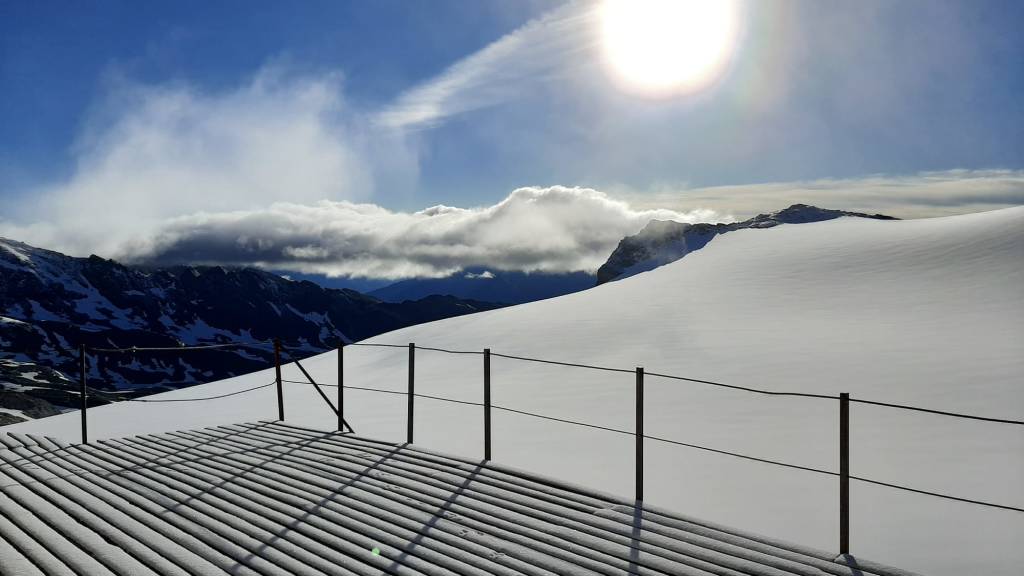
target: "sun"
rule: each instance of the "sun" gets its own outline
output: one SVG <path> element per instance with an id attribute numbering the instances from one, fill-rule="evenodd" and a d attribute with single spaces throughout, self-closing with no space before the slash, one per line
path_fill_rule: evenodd
<path id="1" fill-rule="evenodd" d="M 654 96 L 668 96 L 693 92 L 710 84 L 725 70 L 734 50 L 738 34 L 738 6 L 736 0 L 606 0 L 601 7 L 600 15 L 604 50 L 607 61 L 617 80 L 628 90 Z"/>

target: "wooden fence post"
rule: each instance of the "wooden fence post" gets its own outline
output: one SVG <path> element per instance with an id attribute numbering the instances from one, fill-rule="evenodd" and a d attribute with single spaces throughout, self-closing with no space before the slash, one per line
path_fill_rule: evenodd
<path id="1" fill-rule="evenodd" d="M 407 443 L 412 444 L 414 439 L 414 397 L 415 393 L 414 388 L 415 358 L 415 343 L 409 343 L 408 348 L 408 397 L 407 420 Z"/>
<path id="2" fill-rule="evenodd" d="M 488 461 L 491 460 L 491 384 L 490 361 L 490 348 L 484 349 L 484 459 Z"/>
<path id="3" fill-rule="evenodd" d="M 276 375 L 276 385 L 278 409 L 278 421 L 284 421 L 283 395 L 281 369 L 281 362 L 280 358 L 281 346 L 279 339 L 274 339 L 274 346 L 275 367 Z"/>
<path id="4" fill-rule="evenodd" d="M 840 401 L 840 427 L 839 440 L 840 462 L 840 488 L 839 492 L 840 500 L 839 506 L 840 512 L 840 554 L 849 554 L 849 479 L 850 473 L 849 450 L 849 393 L 841 393 L 839 397 Z"/>
<path id="5" fill-rule="evenodd" d="M 644 385 L 644 368 L 636 367 L 636 421 L 635 426 L 636 444 L 635 455 L 636 477 L 635 484 L 636 500 L 639 502 L 643 500 L 643 470 L 644 466 L 643 449 L 644 434 L 643 431 Z"/>
<path id="6" fill-rule="evenodd" d="M 88 443 L 87 426 L 87 410 L 88 406 L 87 393 L 87 367 L 86 348 L 85 344 L 81 344 L 79 349 L 80 371 L 80 402 L 81 424 L 81 436 L 83 445 Z"/>

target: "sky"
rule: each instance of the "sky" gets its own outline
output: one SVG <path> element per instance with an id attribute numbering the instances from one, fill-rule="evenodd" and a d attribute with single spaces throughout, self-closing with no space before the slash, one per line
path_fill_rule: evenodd
<path id="1" fill-rule="evenodd" d="M 553 272 L 596 269 L 620 240 L 654 218 L 691 222 L 741 219 L 799 202 L 913 218 L 989 210 L 1024 203 L 1024 38 L 1019 33 L 1024 4 L 992 0 L 828 3 L 800 1 L 727 2 L 732 10 L 721 35 L 706 6 L 640 22 L 647 28 L 616 36 L 639 2 L 613 18 L 609 2 L 460 0 L 345 2 L 0 2 L 0 236 L 77 255 L 94 253 L 127 262 L 250 265 L 304 273 L 385 279 L 444 275 L 468 267 Z M 685 83 L 656 89 L 635 81 L 640 71 L 664 78 L 715 53 L 714 66 Z M 622 62 L 629 50 L 659 35 L 664 29 L 668 47 Z"/>

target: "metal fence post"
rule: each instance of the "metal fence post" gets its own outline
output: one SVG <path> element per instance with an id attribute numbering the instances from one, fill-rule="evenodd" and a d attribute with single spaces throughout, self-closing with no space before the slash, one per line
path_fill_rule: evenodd
<path id="1" fill-rule="evenodd" d="M 840 501 L 839 505 L 840 515 L 840 554 L 849 554 L 849 477 L 850 473 L 849 452 L 849 393 L 841 393 L 839 397 L 840 403 L 840 428 L 839 439 L 840 461 L 840 487 L 839 491 Z"/>
<path id="2" fill-rule="evenodd" d="M 87 395 L 87 369 L 86 348 L 85 344 L 81 344 L 79 349 L 80 371 L 80 403 L 81 425 L 81 436 L 83 445 L 88 443 L 87 428 L 87 410 L 88 406 Z"/>
<path id="3" fill-rule="evenodd" d="M 279 340 L 275 339 L 274 344 L 275 369 L 276 373 L 276 383 L 278 410 L 278 421 L 284 421 L 283 395 L 281 369 L 281 363 L 280 359 L 281 345 Z"/>
<path id="4" fill-rule="evenodd" d="M 409 343 L 408 348 L 408 397 L 407 420 L 407 443 L 412 444 L 414 439 L 414 393 L 415 353 L 415 343 Z"/>
<path id="5" fill-rule="evenodd" d="M 337 397 L 338 420 L 337 424 L 339 432 L 344 432 L 343 403 L 344 375 L 344 343 L 340 343 L 337 349 L 338 354 Z"/>
<path id="6" fill-rule="evenodd" d="M 490 366 L 490 348 L 484 349 L 484 447 L 484 459 L 488 461 L 491 460 L 491 389 Z"/>
<path id="7" fill-rule="evenodd" d="M 636 479 L 635 483 L 636 501 L 643 501 L 643 445 L 644 435 L 643 431 L 644 385 L 644 368 L 636 367 L 636 421 L 635 425 L 636 445 L 635 463 L 636 469 Z"/>

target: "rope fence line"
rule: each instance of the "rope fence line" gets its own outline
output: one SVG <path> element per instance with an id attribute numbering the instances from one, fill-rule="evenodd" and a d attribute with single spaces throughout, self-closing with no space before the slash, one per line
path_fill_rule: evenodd
<path id="1" fill-rule="evenodd" d="M 425 347 L 417 346 L 416 349 L 419 350 L 424 350 L 441 352 L 450 354 L 471 355 L 481 355 L 484 353 L 481 351 L 461 351 L 442 349 L 443 348 Z"/>
<path id="2" fill-rule="evenodd" d="M 832 395 L 784 391 L 767 390 L 707 380 L 654 372 L 644 372 L 649 376 L 731 389 L 772 396 L 802 397 L 831 400 L 836 400 L 838 396 Z M 107 353 L 128 353 L 160 351 L 200 350 L 239 347 L 254 347 L 273 346 L 273 342 L 231 342 L 224 343 L 175 347 L 151 347 L 85 348 L 89 351 Z M 1024 425 L 1024 420 L 1007 419 L 981 416 L 864 399 L 850 398 L 850 402 L 981 421 L 1019 425 Z M 620 373 L 632 374 L 634 370 L 578 363 L 566 362 L 491 352 L 491 356 L 515 360 Z M 454 350 L 435 347 L 416 346 L 416 350 L 423 350 L 462 355 L 482 355 L 483 351 L 465 350 Z M 385 348 L 408 349 L 408 345 L 356 342 L 347 344 L 343 346 L 380 347 Z M 285 347 L 280 348 L 294 361 L 294 357 Z"/>
<path id="3" fill-rule="evenodd" d="M 269 387 L 276 384 L 276 380 L 269 383 L 241 390 L 219 395 L 197 398 L 154 399 L 138 398 L 132 398 L 124 399 L 124 401 L 135 402 L 153 403 L 174 402 L 181 402 L 202 401 L 218 399 L 237 395 Z"/>
<path id="4" fill-rule="evenodd" d="M 212 396 L 197 398 L 187 398 L 161 399 L 114 397 L 111 396 L 112 392 L 88 387 L 87 390 L 90 395 L 99 397 L 102 400 L 109 402 L 139 402 L 152 403 L 175 402 L 203 401 L 223 398 L 241 394 L 268 387 L 276 384 L 276 380 L 269 383 L 228 393 Z"/>
<path id="5" fill-rule="evenodd" d="M 838 399 L 838 395 L 832 395 L 760 389 L 702 379 L 645 371 L 645 375 L 655 377 L 701 384 L 772 396 L 804 397 L 834 401 Z M 851 398 L 850 402 L 873 405 L 974 420 L 1020 425 L 1024 425 L 1024 420 L 1005 419 L 938 410 L 906 405 Z M 490 356 L 516 360 L 621 373 L 633 374 L 634 370 L 578 363 L 574 363 L 505 354 L 491 351 Z M 344 346 L 382 347 L 408 349 L 408 345 L 376 343 L 351 343 Z M 449 350 L 440 348 L 422 347 L 417 345 L 416 349 L 442 352 L 452 354 L 483 354 L 479 351 Z"/>
<path id="6" fill-rule="evenodd" d="M 242 348 L 246 347 L 257 348 L 268 346 L 273 346 L 273 342 L 231 342 L 226 343 L 195 345 L 188 345 L 164 347 L 112 347 L 108 348 L 94 347 L 84 347 L 88 352 L 110 353 L 125 353 L 154 352 L 206 350 L 228 348 Z"/>
<path id="7" fill-rule="evenodd" d="M 840 476 L 838 472 L 767 459 L 651 435 L 643 434 L 642 438 L 650 440 L 733 457 L 746 460 L 835 477 Z M 1012 511 L 1024 512 L 1023 508 L 961 497 L 918 489 L 902 485 L 851 475 L 849 479 L 867 483 L 939 498 Z M 492 409 L 583 427 L 601 430 L 634 437 L 634 432 L 556 417 L 491 404 Z M 414 397 L 452 403 L 482 407 L 484 403 L 460 400 L 416 393 Z M 407 392 L 344 385 L 344 389 L 350 389 L 401 395 L 406 396 Z M 290 380 L 282 380 L 290 383 L 310 385 L 310 383 Z M 323 386 L 338 387 L 338 384 L 319 384 Z"/>
<path id="8" fill-rule="evenodd" d="M 604 371 L 612 372 L 633 374 L 635 370 L 629 369 L 624 369 L 576 363 L 563 362 L 504 354 L 492 352 L 492 356 L 516 360 L 547 364 L 590 369 Z"/>
<path id="9" fill-rule="evenodd" d="M 862 482 L 925 495 L 972 504 L 1018 512 L 1024 512 L 1024 508 L 959 497 L 917 489 L 905 486 L 865 478 L 851 475 L 850 479 L 856 480 Z"/>
<path id="10" fill-rule="evenodd" d="M 345 344 L 346 348 L 348 346 L 375 347 L 396 348 L 407 349 L 409 345 L 401 345 L 378 343 L 367 343 L 357 342 L 353 343 Z"/>
<path id="11" fill-rule="evenodd" d="M 773 391 L 727 384 L 706 380 L 697 379 L 651 372 L 645 372 L 646 376 L 651 376 L 669 379 L 709 385 L 713 386 L 746 391 L 759 394 L 775 396 L 783 396 L 804 397 L 822 399 L 835 400 L 839 397 L 832 395 L 778 391 Z"/>
<path id="12" fill-rule="evenodd" d="M 1024 421 L 989 417 L 985 417 L 961 413 L 950 412 L 898 404 L 859 399 L 854 398 L 850 398 L 850 402 L 887 407 L 920 412 L 961 418 L 982 421 L 1011 424 L 1024 425 Z"/>

